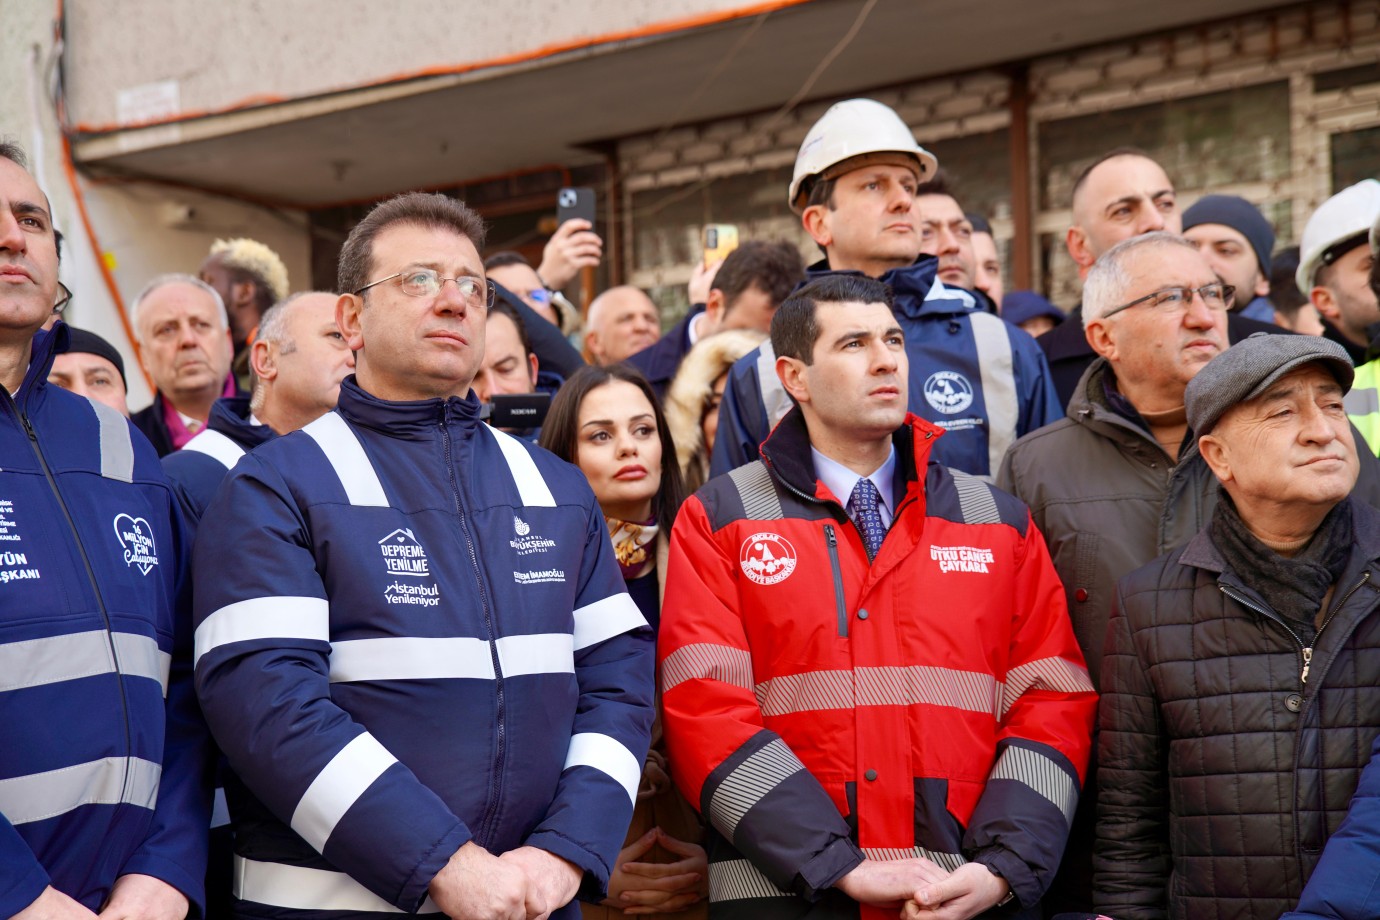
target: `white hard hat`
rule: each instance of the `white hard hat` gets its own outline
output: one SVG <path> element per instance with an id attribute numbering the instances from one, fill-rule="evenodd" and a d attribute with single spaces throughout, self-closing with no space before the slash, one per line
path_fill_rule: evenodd
<path id="1" fill-rule="evenodd" d="M 1332 251 L 1335 246 L 1355 239 L 1357 245 L 1363 244 L 1380 214 L 1380 183 L 1373 179 L 1366 179 L 1341 191 L 1323 203 L 1307 221 L 1300 241 L 1300 260 L 1295 279 L 1301 293 L 1307 296 L 1312 287 L 1317 270 L 1343 253 Z"/>
<path id="2" fill-rule="evenodd" d="M 802 187 L 807 179 L 822 175 L 832 179 L 848 169 L 830 174 L 831 168 L 858 157 L 873 155 L 871 162 L 885 162 L 887 154 L 898 155 L 897 164 L 917 167 L 921 182 L 932 178 L 938 167 L 937 159 L 917 143 L 909 128 L 890 107 L 870 99 L 857 98 L 835 104 L 813 125 L 799 149 L 789 190 L 789 204 L 798 213 L 803 211 Z"/>

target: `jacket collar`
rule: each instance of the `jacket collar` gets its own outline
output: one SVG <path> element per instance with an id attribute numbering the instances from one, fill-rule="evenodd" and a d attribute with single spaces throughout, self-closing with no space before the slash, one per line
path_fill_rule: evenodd
<path id="1" fill-rule="evenodd" d="M 28 368 L 17 392 L 11 395 L 16 404 L 26 404 L 37 394 L 46 388 L 49 374 L 56 354 L 65 353 L 70 345 L 70 334 L 65 322 L 60 321 L 49 331 L 40 330 L 34 335 L 31 346 L 31 355 Z"/>
<path id="2" fill-rule="evenodd" d="M 229 438 L 246 451 L 253 449 L 277 436 L 273 429 L 266 424 L 251 424 L 250 398 L 243 396 L 221 398 L 213 404 L 206 427 Z"/>
<path id="3" fill-rule="evenodd" d="M 986 311 L 973 294 L 963 289 L 945 286 L 937 277 L 937 257 L 922 254 L 915 262 L 908 266 L 889 270 L 878 279 L 893 289 L 897 314 L 911 318 L 922 316 L 957 315 Z M 833 271 L 825 259 L 813 264 L 807 269 L 808 280 L 835 274 L 863 275 L 856 271 Z"/>
<path id="4" fill-rule="evenodd" d="M 345 377 L 341 386 L 337 410 L 348 421 L 393 437 L 410 440 L 428 440 L 435 437 L 440 426 L 457 427 L 465 434 L 473 433 L 480 424 L 480 404 L 472 389 L 466 397 L 437 398 L 415 401 L 390 401 L 379 398 L 358 387 L 355 374 Z"/>
<path id="5" fill-rule="evenodd" d="M 1108 404 L 1106 390 L 1108 379 L 1115 380 L 1114 372 L 1105 358 L 1099 356 L 1084 372 L 1075 388 L 1067 409 L 1067 415 L 1073 421 L 1108 437 L 1115 437 L 1124 440 L 1129 436 L 1134 437 L 1136 441 L 1152 445 L 1160 452 L 1159 446 L 1150 433 L 1118 413 Z M 1176 465 L 1181 465 L 1199 453 L 1195 442 L 1176 459 Z"/>
<path id="6" fill-rule="evenodd" d="M 805 497 L 822 502 L 829 498 L 829 493 L 817 479 L 813 466 L 809 435 L 801 410 L 796 405 L 784 417 L 761 446 L 761 455 L 769 471 L 786 486 Z M 936 439 L 944 434 L 944 430 L 912 414 L 907 414 L 905 421 L 891 436 L 896 453 L 896 472 L 898 480 L 903 476 L 908 490 L 915 484 L 924 482 L 923 471 L 928 464 L 930 451 Z"/>

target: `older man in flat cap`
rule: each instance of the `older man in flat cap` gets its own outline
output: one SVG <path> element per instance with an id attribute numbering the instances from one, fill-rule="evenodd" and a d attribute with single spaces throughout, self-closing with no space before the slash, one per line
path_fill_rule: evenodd
<path id="1" fill-rule="evenodd" d="M 1168 916 L 1276 917 L 1295 906 L 1323 846 L 1342 821 L 1380 725 L 1380 513 L 1349 497 L 1358 475 L 1358 449 L 1342 404 L 1355 372 L 1343 347 L 1317 337 L 1258 335 L 1242 341 L 1209 362 L 1186 388 L 1186 412 L 1203 458 L 1222 486 L 1211 522 L 1187 544 L 1122 579 L 1103 658 L 1098 826 L 1093 899 L 1099 909 L 1122 920 Z"/>

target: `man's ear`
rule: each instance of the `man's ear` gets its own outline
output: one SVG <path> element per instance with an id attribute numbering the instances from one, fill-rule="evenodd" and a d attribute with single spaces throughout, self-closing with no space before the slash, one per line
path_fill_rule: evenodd
<path id="1" fill-rule="evenodd" d="M 1257 280 L 1254 289 L 1254 295 L 1257 297 L 1267 297 L 1271 289 L 1270 280 L 1268 276 L 1262 272 L 1257 272 Z"/>
<path id="2" fill-rule="evenodd" d="M 810 395 L 808 383 L 805 372 L 807 366 L 799 359 L 787 356 L 778 356 L 775 365 L 775 369 L 779 379 L 789 395 L 798 403 L 810 403 Z"/>
<path id="3" fill-rule="evenodd" d="M 1112 360 L 1116 358 L 1118 351 L 1116 337 L 1112 331 L 1109 323 L 1100 319 L 1092 319 L 1085 326 L 1085 337 L 1088 344 L 1099 356 Z"/>
<path id="4" fill-rule="evenodd" d="M 1230 481 L 1232 477 L 1229 455 L 1225 445 L 1217 438 L 1209 434 L 1198 438 L 1198 444 L 1200 453 L 1207 464 L 1219 481 L 1224 482 Z"/>
<path id="5" fill-rule="evenodd" d="M 803 227 L 819 247 L 826 248 L 832 244 L 833 239 L 829 223 L 829 207 L 825 204 L 818 204 L 806 208 L 801 217 Z"/>
<path id="6" fill-rule="evenodd" d="M 1313 287 L 1309 293 L 1310 299 L 1321 316 L 1336 326 L 1340 318 L 1340 308 L 1330 289 L 1324 286 L 1319 285 Z"/>
<path id="7" fill-rule="evenodd" d="M 711 335 L 719 330 L 724 319 L 726 304 L 724 292 L 716 288 L 711 288 L 707 296 L 705 315 L 706 328 L 705 335 Z"/>
<path id="8" fill-rule="evenodd" d="M 362 312 L 364 308 L 363 297 L 355 294 L 341 294 L 336 303 L 336 323 L 350 350 L 357 353 L 363 349 L 362 326 Z"/>
<path id="9" fill-rule="evenodd" d="M 1085 230 L 1081 226 L 1073 225 L 1066 231 L 1066 248 L 1073 261 L 1078 265 L 1081 277 L 1085 277 L 1088 270 L 1096 260 L 1090 248 Z"/>
<path id="10" fill-rule="evenodd" d="M 269 343 L 262 340 L 256 340 L 250 347 L 249 361 L 257 380 L 270 381 L 276 378 L 277 374 L 276 357 Z"/>
<path id="11" fill-rule="evenodd" d="M 538 356 L 534 353 L 529 355 L 529 366 L 531 382 L 534 388 L 537 384 L 539 365 Z"/>
<path id="12" fill-rule="evenodd" d="M 233 283 L 230 288 L 231 302 L 236 305 L 248 304 L 254 300 L 256 293 L 256 285 L 252 282 L 241 282 Z"/>

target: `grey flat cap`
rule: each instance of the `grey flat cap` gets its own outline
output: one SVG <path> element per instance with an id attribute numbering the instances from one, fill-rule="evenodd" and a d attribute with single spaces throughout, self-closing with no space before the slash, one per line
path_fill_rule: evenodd
<path id="1" fill-rule="evenodd" d="M 1279 379 L 1300 366 L 1314 362 L 1323 362 L 1342 386 L 1344 392 L 1349 391 L 1354 379 L 1354 367 L 1345 350 L 1340 345 L 1318 336 L 1278 334 L 1258 332 L 1232 346 L 1213 359 L 1196 374 L 1186 388 L 1185 399 L 1187 422 L 1197 436 L 1207 434 L 1226 411 L 1237 404 L 1257 397 Z"/>

